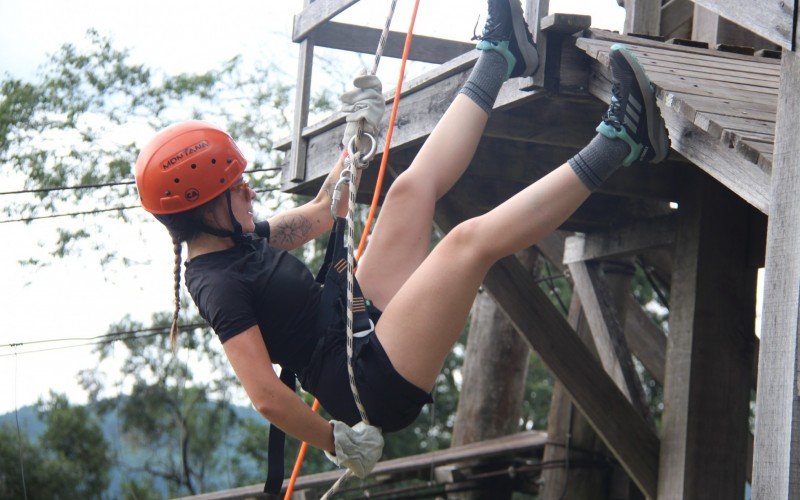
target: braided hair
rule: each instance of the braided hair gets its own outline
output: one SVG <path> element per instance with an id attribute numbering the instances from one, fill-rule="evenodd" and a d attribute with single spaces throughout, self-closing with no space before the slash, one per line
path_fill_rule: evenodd
<path id="1" fill-rule="evenodd" d="M 181 213 L 155 216 L 167 229 L 172 239 L 174 258 L 173 274 L 174 278 L 174 305 L 173 318 L 170 330 L 170 344 L 173 351 L 177 350 L 177 342 L 179 314 L 181 308 L 180 295 L 182 255 L 182 246 L 184 242 L 189 242 L 202 232 L 207 232 L 208 227 L 204 220 L 204 216 L 223 198 L 224 194 L 203 205 L 188 211 Z"/>

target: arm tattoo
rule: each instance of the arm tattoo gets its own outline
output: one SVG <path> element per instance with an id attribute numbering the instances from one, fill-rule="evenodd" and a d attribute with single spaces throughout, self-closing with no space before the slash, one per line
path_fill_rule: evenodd
<path id="1" fill-rule="evenodd" d="M 272 231 L 272 239 L 274 245 L 282 248 L 295 248 L 306 241 L 306 237 L 310 232 L 312 228 L 312 223 L 307 217 L 300 215 L 292 215 L 280 219 Z"/>

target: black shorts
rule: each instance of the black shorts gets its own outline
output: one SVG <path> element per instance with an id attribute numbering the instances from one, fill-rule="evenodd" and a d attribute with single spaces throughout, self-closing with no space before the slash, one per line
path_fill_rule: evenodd
<path id="1" fill-rule="evenodd" d="M 415 420 L 424 405 L 433 401 L 431 395 L 405 379 L 396 371 L 374 332 L 366 336 L 354 339 L 353 367 L 358 391 L 371 425 L 379 427 L 385 432 L 392 432 L 405 428 Z M 317 345 L 310 361 L 300 377 L 303 388 L 315 396 L 332 417 L 352 426 L 361 421 L 350 387 L 347 366 L 345 323 L 341 319 L 329 326 Z M 376 324 L 381 312 L 370 305 L 370 316 Z"/>

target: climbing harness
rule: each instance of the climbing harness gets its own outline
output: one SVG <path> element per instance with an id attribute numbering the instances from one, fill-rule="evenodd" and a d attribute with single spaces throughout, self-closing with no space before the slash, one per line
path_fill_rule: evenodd
<path id="1" fill-rule="evenodd" d="M 346 167 L 343 171 L 334 191 L 331 212 L 336 221 L 336 208 L 341 197 L 342 185 L 347 184 L 349 188 L 349 198 L 347 222 L 347 272 L 348 276 L 347 297 L 347 365 L 351 389 L 362 420 L 369 423 L 355 384 L 352 365 L 353 345 L 353 299 L 356 286 L 353 276 L 354 263 L 363 253 L 371 226 L 374 219 L 386 171 L 393 132 L 400 100 L 406 65 L 413 36 L 413 31 L 420 0 L 415 0 L 409 27 L 406 37 L 396 89 L 377 182 L 368 217 L 358 249 L 358 256 L 354 257 L 354 209 L 356 202 L 357 187 L 355 182 L 358 170 L 366 168 L 375 154 L 377 142 L 374 136 L 363 133 L 363 123 L 359 125 L 357 133 L 349 142 L 345 159 Z M 386 22 L 379 41 L 371 74 L 376 74 L 385 46 L 397 1 L 392 0 Z M 290 500 L 308 445 L 303 442 L 286 491 L 285 500 Z M 348 469 L 322 498 L 326 498 L 335 493 L 353 473 Z M 365 152 L 356 149 L 356 142 L 366 136 L 372 144 Z M 312 410 L 316 411 L 320 404 L 315 400 Z"/>

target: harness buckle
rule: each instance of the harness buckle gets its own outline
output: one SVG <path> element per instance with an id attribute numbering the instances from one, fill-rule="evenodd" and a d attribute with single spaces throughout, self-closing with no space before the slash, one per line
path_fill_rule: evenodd
<path id="1" fill-rule="evenodd" d="M 365 337 L 374 331 L 375 327 L 375 326 L 371 318 L 369 318 L 369 323 L 370 325 L 368 329 L 362 330 L 358 332 L 354 332 L 353 337 L 356 338 L 360 338 Z"/>

